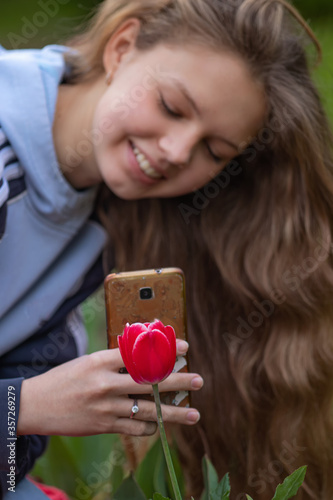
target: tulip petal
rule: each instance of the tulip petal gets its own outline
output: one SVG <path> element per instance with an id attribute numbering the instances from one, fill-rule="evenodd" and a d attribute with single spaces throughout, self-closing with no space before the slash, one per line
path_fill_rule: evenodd
<path id="1" fill-rule="evenodd" d="M 134 323 L 127 328 L 125 328 L 124 335 L 124 348 L 126 351 L 127 358 L 130 363 L 132 363 L 132 354 L 133 346 L 137 337 L 142 333 L 147 331 L 147 327 L 146 327 L 141 323 Z M 125 365 L 127 369 L 127 365 L 125 364 Z"/>
<path id="2" fill-rule="evenodd" d="M 119 348 L 125 365 L 126 366 L 128 362 L 129 356 L 128 349 L 127 351 L 128 332 L 130 327 L 130 323 L 126 323 L 124 330 L 122 335 L 117 337 L 118 343 Z"/>
<path id="3" fill-rule="evenodd" d="M 164 332 L 169 341 L 173 354 L 174 352 L 174 356 L 176 359 L 176 336 L 175 331 L 173 327 L 169 325 L 167 325 L 165 326 L 165 330 Z"/>
<path id="4" fill-rule="evenodd" d="M 175 331 L 173 327 L 169 325 L 166 325 L 164 328 L 164 333 L 170 342 L 175 342 L 176 340 L 176 336 Z"/>
<path id="5" fill-rule="evenodd" d="M 118 335 L 117 338 L 119 349 L 123 360 L 126 368 L 128 364 L 129 363 L 128 359 L 127 352 L 125 345 L 125 340 L 124 335 Z"/>
<path id="6" fill-rule="evenodd" d="M 128 336 L 129 344 L 133 345 L 137 337 L 142 333 L 146 332 L 148 329 L 144 324 L 140 323 L 133 323 L 130 327 L 128 332 Z"/>
<path id="7" fill-rule="evenodd" d="M 133 345 L 137 337 L 142 333 L 147 331 L 147 327 L 146 327 L 141 323 L 135 323 L 131 325 L 127 323 L 124 329 L 123 335 L 118 337 L 118 343 L 121 355 L 124 362 L 126 368 L 128 372 L 134 380 L 138 383 L 143 383 L 139 373 L 137 371 L 135 366 L 133 365 L 132 354 Z"/>
<path id="8" fill-rule="evenodd" d="M 133 379 L 133 380 L 139 384 L 145 383 L 142 379 L 141 375 L 140 374 L 133 363 L 130 352 L 130 357 L 128 357 L 128 353 L 126 349 L 126 341 L 122 336 L 118 336 L 118 343 L 121 355 L 124 362 L 126 368 L 128 372 Z"/>
<path id="9" fill-rule="evenodd" d="M 142 334 L 137 337 L 133 347 L 132 355 L 132 359 L 137 371 L 145 383 L 154 384 L 162 381 L 172 372 L 175 362 L 175 356 L 173 356 L 173 350 L 167 337 L 159 330 L 156 329 Z"/>
<path id="10" fill-rule="evenodd" d="M 160 320 L 156 319 L 154 321 L 149 324 L 149 330 L 151 331 L 155 329 L 160 330 L 163 334 L 164 332 L 165 327 L 164 325 Z"/>

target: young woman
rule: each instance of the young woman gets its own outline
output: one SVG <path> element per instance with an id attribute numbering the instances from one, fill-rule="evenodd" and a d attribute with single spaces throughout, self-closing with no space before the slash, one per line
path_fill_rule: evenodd
<path id="1" fill-rule="evenodd" d="M 270 499 L 277 483 L 300 465 L 308 465 L 307 479 L 298 498 L 331 499 L 333 369 L 331 296 L 333 280 L 331 251 L 333 202 L 332 145 L 329 128 L 317 92 L 309 74 L 305 33 L 318 43 L 298 13 L 285 0 L 105 0 L 84 33 L 64 47 L 48 47 L 41 51 L 2 53 L 0 65 L 2 147 L 7 153 L 1 190 L 2 210 L 1 274 L 4 296 L 1 302 L 2 392 L 7 396 L 9 381 L 17 396 L 17 454 L 30 453 L 30 465 L 22 466 L 20 480 L 42 450 L 43 440 L 33 435 L 110 433 L 147 434 L 155 431 L 153 405 L 143 401 L 134 420 L 127 394 L 148 392 L 117 372 L 122 365 L 119 353 L 105 351 L 68 361 L 83 351 L 77 307 L 101 282 L 108 269 L 129 270 L 173 265 L 182 267 L 186 273 L 191 367 L 205 377 L 204 389 L 192 398 L 202 417 L 198 426 L 178 426 L 179 442 L 190 494 L 198 498 L 202 487 L 200 458 L 207 452 L 221 475 L 230 471 L 234 498 L 241 499 L 246 491 L 259 500 Z M 201 376 L 174 374 L 162 384 L 164 389 L 194 389 L 202 387 Z M 198 411 L 165 407 L 166 420 L 180 424 L 198 422 Z M 101 252 L 110 256 L 103 275 Z"/>

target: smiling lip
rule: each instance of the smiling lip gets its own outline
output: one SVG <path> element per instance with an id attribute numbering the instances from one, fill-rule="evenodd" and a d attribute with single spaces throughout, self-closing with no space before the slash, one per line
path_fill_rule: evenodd
<path id="1" fill-rule="evenodd" d="M 143 154 L 146 159 L 149 163 L 151 168 L 158 174 L 162 177 L 156 180 L 163 180 L 167 179 L 167 176 L 165 172 L 159 168 L 147 154 L 140 148 L 134 143 L 131 140 L 130 142 L 132 149 L 136 148 L 141 154 Z M 140 166 L 139 165 L 140 170 L 142 170 Z"/>
<path id="2" fill-rule="evenodd" d="M 145 185 L 150 186 L 156 185 L 158 183 L 163 180 L 163 178 L 159 179 L 154 179 L 145 174 L 142 170 L 134 153 L 133 148 L 133 143 L 129 142 L 128 147 L 129 162 L 132 168 L 132 173 L 136 180 Z"/>

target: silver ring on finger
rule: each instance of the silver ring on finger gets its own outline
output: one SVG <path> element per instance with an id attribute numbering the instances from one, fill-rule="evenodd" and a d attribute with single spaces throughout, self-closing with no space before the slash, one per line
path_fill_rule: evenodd
<path id="1" fill-rule="evenodd" d="M 131 409 L 131 413 L 130 418 L 133 419 L 134 417 L 139 411 L 138 403 L 137 399 L 134 399 L 134 403 Z"/>

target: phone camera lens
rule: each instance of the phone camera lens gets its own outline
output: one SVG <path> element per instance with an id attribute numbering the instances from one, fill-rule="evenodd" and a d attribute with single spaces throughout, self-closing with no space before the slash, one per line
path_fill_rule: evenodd
<path id="1" fill-rule="evenodd" d="M 149 300 L 153 298 L 153 292 L 152 288 L 148 287 L 144 288 L 141 288 L 140 291 L 140 299 L 143 300 Z"/>

